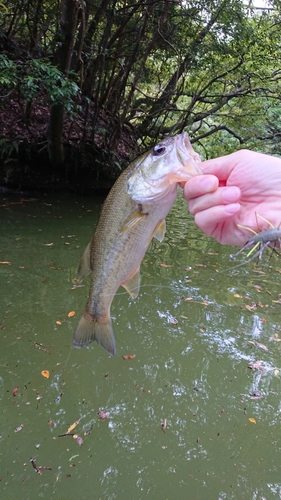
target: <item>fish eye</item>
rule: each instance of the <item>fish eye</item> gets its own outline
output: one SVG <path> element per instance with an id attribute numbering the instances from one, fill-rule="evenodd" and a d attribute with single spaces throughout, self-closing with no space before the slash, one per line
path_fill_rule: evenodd
<path id="1" fill-rule="evenodd" d="M 164 153 L 166 148 L 165 147 L 161 145 L 158 145 L 154 147 L 153 151 L 153 155 L 155 156 L 159 156 Z"/>

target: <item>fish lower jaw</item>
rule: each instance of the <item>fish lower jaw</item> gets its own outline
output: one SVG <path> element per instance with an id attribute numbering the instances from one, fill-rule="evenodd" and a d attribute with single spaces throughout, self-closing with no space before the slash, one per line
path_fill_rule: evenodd
<path id="1" fill-rule="evenodd" d="M 177 192 L 177 183 L 167 184 L 161 188 L 160 185 L 157 190 L 149 192 L 149 188 L 142 191 L 146 194 L 138 193 L 131 193 L 133 194 L 128 193 L 132 200 L 138 204 L 154 204 L 158 203 L 163 200 L 163 201 L 168 202 L 170 197 L 173 201 L 175 199 Z M 151 193 L 149 195 L 146 193 Z"/>

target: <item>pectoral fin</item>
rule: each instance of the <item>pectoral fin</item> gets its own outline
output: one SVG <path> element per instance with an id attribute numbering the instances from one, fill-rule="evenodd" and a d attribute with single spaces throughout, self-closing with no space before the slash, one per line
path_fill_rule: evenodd
<path id="1" fill-rule="evenodd" d="M 138 268 L 134 274 L 127 280 L 127 282 L 122 284 L 122 285 L 127 291 L 130 295 L 131 297 L 135 298 L 138 296 L 140 287 L 140 273 L 139 266 Z"/>
<path id="2" fill-rule="evenodd" d="M 166 231 L 166 223 L 165 219 L 159 223 L 160 224 L 156 226 L 156 229 L 153 235 L 158 241 L 162 242 L 164 239 Z"/>
<path id="3" fill-rule="evenodd" d="M 147 213 L 143 213 L 142 210 L 142 206 L 140 205 L 138 209 L 133 212 L 124 222 L 120 230 L 120 234 L 122 234 L 126 231 L 130 229 L 144 217 L 148 215 Z"/>
<path id="4" fill-rule="evenodd" d="M 78 281 L 81 282 L 91 271 L 90 255 L 91 247 L 91 240 L 87 246 L 84 252 L 80 261 L 78 272 Z"/>

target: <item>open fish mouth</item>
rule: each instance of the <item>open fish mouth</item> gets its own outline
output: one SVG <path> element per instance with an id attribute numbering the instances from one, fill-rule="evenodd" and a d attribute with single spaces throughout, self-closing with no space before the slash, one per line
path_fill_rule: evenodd
<path id="1" fill-rule="evenodd" d="M 200 157 L 193 149 L 186 131 L 175 136 L 164 139 L 159 143 L 143 157 L 135 165 L 128 174 L 127 179 L 127 193 L 134 201 L 143 203 L 150 202 L 157 202 L 171 192 L 175 191 L 178 183 L 187 181 L 192 177 L 203 173 L 200 167 Z"/>

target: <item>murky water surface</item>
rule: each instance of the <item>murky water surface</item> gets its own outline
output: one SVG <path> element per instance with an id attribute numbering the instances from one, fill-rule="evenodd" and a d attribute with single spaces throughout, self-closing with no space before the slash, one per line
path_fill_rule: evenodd
<path id="1" fill-rule="evenodd" d="M 100 209 L 101 199 L 47 196 L 20 203 L 19 196 L 1 195 L 0 291 L 1 295 L 0 333 L 1 337 L 0 499 L 102 499 L 210 500 L 233 499 L 281 499 L 281 445 L 280 404 L 281 384 L 280 259 L 267 255 L 258 267 L 254 262 L 238 268 L 229 258 L 234 249 L 222 246 L 201 234 L 187 214 L 186 205 L 180 196 L 167 221 L 167 234 L 163 244 L 153 241 L 142 264 L 142 284 L 140 296 L 134 301 L 121 288 L 113 301 L 112 312 L 118 353 L 112 358 L 96 343 L 81 351 L 71 347 L 73 331 L 85 305 L 90 281 L 81 288 L 72 288 L 80 257 L 93 232 Z M 78 421 L 77 426 L 65 437 L 69 427 Z M 128 354 L 136 358 L 124 360 L 122 356 Z"/>

